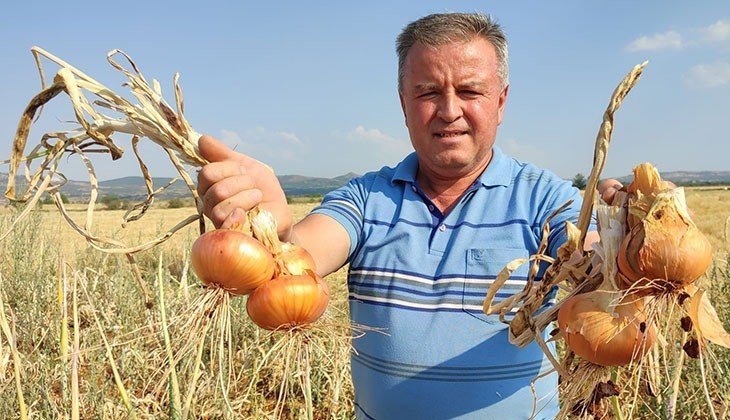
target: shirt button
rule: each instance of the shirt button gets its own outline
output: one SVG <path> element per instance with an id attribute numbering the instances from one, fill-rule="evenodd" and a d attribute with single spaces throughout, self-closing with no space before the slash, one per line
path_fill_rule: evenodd
<path id="1" fill-rule="evenodd" d="M 434 207 L 433 205 L 429 205 L 428 207 L 429 211 L 433 212 L 434 211 Z"/>
<path id="2" fill-rule="evenodd" d="M 438 229 L 440 230 L 438 231 L 444 232 L 446 230 L 446 226 L 443 224 L 441 225 L 440 225 Z"/>

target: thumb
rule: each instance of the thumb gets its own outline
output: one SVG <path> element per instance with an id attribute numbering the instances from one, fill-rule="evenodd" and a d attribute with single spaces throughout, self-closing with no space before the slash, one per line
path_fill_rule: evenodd
<path id="1" fill-rule="evenodd" d="M 240 160 L 241 154 L 231 149 L 220 141 L 209 135 L 204 135 L 199 138 L 198 146 L 201 156 L 210 162 L 218 162 L 228 160 Z"/>

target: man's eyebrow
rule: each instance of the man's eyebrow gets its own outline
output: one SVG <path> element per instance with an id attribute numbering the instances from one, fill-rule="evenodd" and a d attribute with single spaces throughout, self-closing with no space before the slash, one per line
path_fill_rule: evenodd
<path id="1" fill-rule="evenodd" d="M 488 84 L 482 82 L 474 81 L 466 81 L 468 82 L 461 83 L 458 85 L 459 89 L 486 89 L 488 85 Z"/>
<path id="2" fill-rule="evenodd" d="M 425 91 L 434 90 L 438 88 L 438 85 L 435 83 L 426 82 L 428 83 L 423 83 L 417 84 L 414 86 L 414 90 L 419 92 L 421 91 Z"/>

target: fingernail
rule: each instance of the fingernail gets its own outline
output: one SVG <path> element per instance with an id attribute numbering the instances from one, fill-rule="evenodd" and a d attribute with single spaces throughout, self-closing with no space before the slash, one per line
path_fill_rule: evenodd
<path id="1" fill-rule="evenodd" d="M 222 228 L 229 228 L 237 223 L 241 220 L 241 216 L 242 210 L 239 208 L 235 208 L 229 215 L 223 223 Z"/>

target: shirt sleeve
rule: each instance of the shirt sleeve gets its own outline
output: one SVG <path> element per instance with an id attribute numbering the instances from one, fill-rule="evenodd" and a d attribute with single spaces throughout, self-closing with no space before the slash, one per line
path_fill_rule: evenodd
<path id="1" fill-rule="evenodd" d="M 364 214 L 364 208 L 368 193 L 366 186 L 368 179 L 364 176 L 359 178 L 355 178 L 349 181 L 348 184 L 325 195 L 321 204 L 311 211 L 311 214 L 322 214 L 331 217 L 342 225 L 346 230 L 350 239 L 350 246 L 348 256 L 348 262 L 360 244 L 362 237 Z"/>

